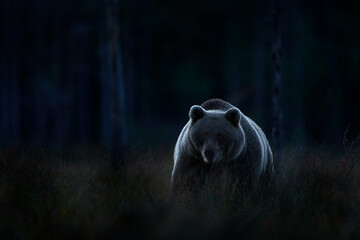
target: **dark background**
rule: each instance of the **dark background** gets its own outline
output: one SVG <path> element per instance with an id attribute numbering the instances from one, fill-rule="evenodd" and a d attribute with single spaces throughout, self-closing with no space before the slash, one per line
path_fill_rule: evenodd
<path id="1" fill-rule="evenodd" d="M 257 122 L 271 140 L 272 119 L 272 85 L 274 73 L 272 64 L 273 7 L 271 1 L 194 1 L 190 0 L 176 1 L 142 1 L 138 0 L 120 1 L 118 6 L 111 1 L 91 0 L 84 1 L 56 0 L 15 1 L 3 0 L 1 4 L 0 61 L 0 146 L 19 145 L 65 147 L 77 144 L 107 146 L 112 143 L 114 132 L 125 137 L 123 141 L 129 146 L 153 143 L 175 144 L 177 136 L 188 118 L 189 107 L 211 98 L 219 97 L 232 103 Z M 360 30 L 359 4 L 336 1 L 308 1 L 292 0 L 282 2 L 280 16 L 282 36 L 282 84 L 281 88 L 282 118 L 282 133 L 284 145 L 299 144 L 310 145 L 314 144 L 341 145 L 345 129 L 350 125 L 349 134 L 353 137 L 358 135 L 360 128 L 359 106 L 360 102 Z M 109 50 L 114 42 L 118 44 L 115 52 Z M 118 35 L 114 34 L 113 29 L 119 30 Z M 115 59 L 116 67 L 109 59 Z M 122 103 L 114 110 L 118 102 Z"/>

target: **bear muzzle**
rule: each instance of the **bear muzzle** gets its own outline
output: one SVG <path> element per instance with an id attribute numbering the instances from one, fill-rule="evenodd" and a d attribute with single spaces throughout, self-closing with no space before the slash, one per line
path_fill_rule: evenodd
<path id="1" fill-rule="evenodd" d="M 215 155 L 214 151 L 210 150 L 205 150 L 203 156 L 204 154 L 203 158 L 204 156 L 204 161 L 208 163 L 212 163 L 214 160 L 214 155 Z"/>

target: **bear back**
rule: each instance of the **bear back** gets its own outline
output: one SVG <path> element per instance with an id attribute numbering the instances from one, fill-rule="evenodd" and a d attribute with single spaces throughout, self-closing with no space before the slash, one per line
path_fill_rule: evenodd
<path id="1" fill-rule="evenodd" d="M 206 110 L 220 110 L 227 111 L 229 109 L 234 107 L 234 106 L 227 102 L 223 100 L 219 99 L 210 99 L 201 104 L 201 108 L 202 107 Z"/>

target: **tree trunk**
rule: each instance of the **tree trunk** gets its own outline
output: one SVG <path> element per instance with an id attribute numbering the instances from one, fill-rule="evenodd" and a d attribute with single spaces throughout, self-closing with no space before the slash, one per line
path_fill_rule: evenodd
<path id="1" fill-rule="evenodd" d="M 346 124 L 343 123 L 343 109 L 342 105 L 343 99 L 342 100 L 343 94 L 341 91 L 342 88 L 339 80 L 340 76 L 338 69 L 338 57 L 338 52 L 333 47 L 337 45 L 336 43 L 336 39 L 333 32 L 329 32 L 328 41 L 328 51 L 329 55 L 328 59 L 328 63 L 330 71 L 329 87 L 326 106 L 327 106 L 325 118 L 323 132 L 323 136 L 326 142 L 333 145 L 340 142 L 346 129 Z"/>
<path id="2" fill-rule="evenodd" d="M 1 41 L 0 74 L 1 74 L 0 85 L 1 96 L 0 103 L 1 114 L 0 121 L 0 143 L 7 143 L 8 139 L 10 119 L 9 118 L 9 85 L 10 80 L 9 79 L 9 63 L 10 65 L 9 56 L 9 30 L 10 8 L 10 1 L 2 1 L 2 7 L 1 26 L 2 28 L 0 41 Z"/>
<path id="3" fill-rule="evenodd" d="M 136 34 L 135 29 L 137 29 L 137 19 L 136 12 L 137 0 L 133 0 L 126 3 L 128 9 L 124 13 L 124 28 L 123 32 L 124 48 L 123 55 L 126 60 L 124 63 L 124 71 L 126 95 L 126 99 L 127 115 L 129 120 L 127 126 L 128 130 L 127 135 L 129 143 L 133 137 L 134 129 L 134 125 L 131 120 L 135 119 L 136 97 L 135 80 L 138 76 L 135 70 L 136 61 L 135 60 L 135 50 Z"/>
<path id="4" fill-rule="evenodd" d="M 65 123 L 64 112 L 65 107 L 64 106 L 64 91 L 63 64 L 62 66 L 63 60 L 62 29 L 63 21 L 62 17 L 63 7 L 63 1 L 58 3 L 53 3 L 51 8 L 52 12 L 52 43 L 51 48 L 52 76 L 55 85 L 58 89 L 57 93 L 59 93 L 56 100 L 58 108 L 52 109 L 52 125 L 53 123 L 52 132 L 52 137 L 53 141 L 56 145 L 59 144 L 62 146 L 64 142 L 65 131 L 64 124 Z"/>
<path id="5" fill-rule="evenodd" d="M 108 31 L 101 26 L 99 31 L 100 35 L 99 37 L 100 41 L 100 49 L 101 53 L 100 55 L 101 59 L 100 72 L 101 70 L 100 77 L 100 95 L 101 99 L 100 110 L 100 138 L 102 146 L 109 146 L 111 143 L 111 133 L 113 132 L 111 115 L 112 109 L 112 103 L 111 98 L 112 100 L 110 81 L 110 71 L 109 73 L 110 60 L 108 48 L 109 48 L 108 37 Z M 100 26 L 105 25 L 106 21 L 101 22 Z M 105 19 L 102 15 L 100 19 Z"/>
<path id="6" fill-rule="evenodd" d="M 151 56 L 151 30 L 147 27 L 146 27 L 148 19 L 151 18 L 150 12 L 151 4 L 149 1 L 144 1 L 139 8 L 137 14 L 139 18 L 137 23 L 139 27 L 139 35 L 138 35 L 141 40 L 139 46 L 139 67 L 140 71 L 139 92 L 139 100 L 137 106 L 139 109 L 139 114 L 137 118 L 142 120 L 142 124 L 145 129 L 149 129 L 152 125 L 153 127 L 152 108 L 154 105 L 154 100 L 155 96 L 153 94 L 154 91 L 150 76 L 151 76 L 152 65 Z"/>
<path id="7" fill-rule="evenodd" d="M 303 44 L 304 28 L 304 24 L 303 9 L 301 4 L 299 0 L 293 0 L 292 3 L 292 41 L 291 47 L 292 51 L 292 61 L 291 59 L 292 67 L 291 71 L 292 75 L 292 86 L 291 90 L 292 94 L 292 110 L 290 115 L 291 119 L 291 129 L 294 129 L 295 142 L 299 149 L 303 146 L 304 136 L 303 122 L 304 112 L 303 108 L 304 82 Z"/>
<path id="8" fill-rule="evenodd" d="M 265 42 L 264 30 L 263 28 L 265 21 L 261 10 L 261 13 L 255 17 L 254 21 L 253 30 L 253 64 L 252 62 L 253 70 L 252 68 L 253 74 L 253 82 L 252 80 L 253 86 L 252 85 L 253 93 L 253 107 L 256 121 L 260 126 L 264 127 L 265 123 L 264 121 L 265 113 L 264 114 L 265 109 L 264 105 L 265 101 L 264 94 L 265 96 L 265 80 L 264 76 Z"/>
<path id="9" fill-rule="evenodd" d="M 127 132 L 126 119 L 124 74 L 123 69 L 122 54 L 120 42 L 119 21 L 119 5 L 118 0 L 107 0 L 107 8 L 108 50 L 108 59 L 109 57 L 108 66 L 109 69 L 108 73 L 112 88 L 112 117 L 113 128 L 112 139 L 112 164 L 115 169 L 119 168 L 123 164 L 124 158 L 124 154 L 127 144 Z"/>
<path id="10" fill-rule="evenodd" d="M 8 99 L 9 103 L 8 107 L 9 115 L 9 135 L 7 136 L 11 144 L 18 144 L 20 139 L 20 110 L 19 77 L 18 78 L 19 66 L 18 60 L 19 54 L 19 47 L 18 43 L 19 41 L 19 37 L 17 29 L 18 27 L 19 11 L 17 4 L 20 4 L 15 1 L 10 9 L 10 31 L 5 34 L 10 34 L 9 42 L 7 47 L 10 49 L 8 57 L 9 65 L 8 72 L 8 85 L 9 97 Z"/>
<path id="11" fill-rule="evenodd" d="M 273 14 L 272 18 L 273 28 L 272 54 L 273 68 L 274 73 L 273 82 L 273 126 L 272 133 L 274 149 L 275 157 L 275 168 L 278 173 L 281 173 L 283 162 L 282 164 L 281 152 L 282 142 L 281 135 L 282 131 L 281 124 L 282 117 L 281 98 L 281 70 L 282 52 L 281 17 L 280 11 L 281 9 L 281 5 L 280 0 L 273 0 Z"/>
<path id="12" fill-rule="evenodd" d="M 34 134 L 36 135 L 36 139 L 40 144 L 44 144 L 46 141 L 46 111 L 47 113 L 46 105 L 44 102 L 43 90 L 42 90 L 44 79 L 44 72 L 43 68 L 44 60 L 44 46 L 46 46 L 44 36 L 45 38 L 45 21 L 44 17 L 45 11 L 43 7 L 45 3 L 41 0 L 37 0 L 34 7 L 35 9 L 35 34 L 36 34 L 35 38 L 34 59 L 36 62 L 34 69 L 35 71 L 34 75 L 35 79 L 35 83 L 33 89 L 33 94 L 35 106 L 34 107 L 35 129 Z"/>

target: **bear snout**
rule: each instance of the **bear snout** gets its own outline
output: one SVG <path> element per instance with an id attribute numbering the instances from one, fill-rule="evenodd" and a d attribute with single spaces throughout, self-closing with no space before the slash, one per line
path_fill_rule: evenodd
<path id="1" fill-rule="evenodd" d="M 209 163 L 213 162 L 214 158 L 214 152 L 211 150 L 205 150 L 204 154 L 205 156 L 205 161 L 209 162 Z"/>

